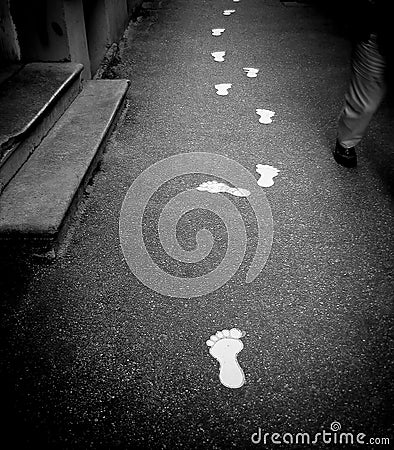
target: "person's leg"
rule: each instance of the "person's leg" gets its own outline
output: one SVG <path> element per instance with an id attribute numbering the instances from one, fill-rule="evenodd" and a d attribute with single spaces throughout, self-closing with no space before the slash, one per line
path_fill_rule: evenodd
<path id="1" fill-rule="evenodd" d="M 339 160 L 342 152 L 344 156 L 344 161 L 337 161 L 346 165 L 347 160 L 351 166 L 356 163 L 356 155 L 354 148 L 361 140 L 365 134 L 367 128 L 374 114 L 378 108 L 386 92 L 385 75 L 385 61 L 378 48 L 375 36 L 371 36 L 367 42 L 360 43 L 354 51 L 352 67 L 352 74 L 348 91 L 345 96 L 345 103 L 338 121 L 336 155 L 334 151 L 334 157 L 339 155 Z"/>

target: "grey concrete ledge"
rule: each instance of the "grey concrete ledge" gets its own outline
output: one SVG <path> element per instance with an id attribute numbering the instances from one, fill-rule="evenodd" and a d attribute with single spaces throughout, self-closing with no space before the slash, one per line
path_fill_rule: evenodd
<path id="1" fill-rule="evenodd" d="M 41 242 L 44 247 L 48 248 L 58 240 L 68 219 L 72 214 L 101 154 L 108 136 L 112 129 L 125 98 L 129 85 L 129 80 L 93 80 L 85 82 L 82 91 L 44 139 L 41 144 L 5 189 L 0 197 L 0 241 Z"/>
<path id="2" fill-rule="evenodd" d="M 32 129 L 49 108 L 53 106 L 71 82 L 80 76 L 84 65 L 76 63 L 30 63 L 25 66 L 14 76 L 5 81 L 0 87 L 0 156 L 18 141 L 22 140 L 27 133 Z"/>

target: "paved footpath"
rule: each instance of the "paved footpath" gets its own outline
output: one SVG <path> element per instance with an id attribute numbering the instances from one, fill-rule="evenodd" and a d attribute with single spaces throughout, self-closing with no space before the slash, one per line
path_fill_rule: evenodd
<path id="1" fill-rule="evenodd" d="M 49 265 L 2 256 L 0 366 L 4 377 L 2 403 L 7 416 L 2 434 L 11 436 L 14 449 L 110 449 L 347 448 L 339 442 L 341 432 L 353 434 L 346 439 L 390 438 L 393 443 L 393 218 L 393 111 L 389 104 L 383 105 L 360 148 L 359 167 L 349 171 L 335 164 L 329 151 L 335 138 L 335 123 L 348 78 L 350 44 L 337 20 L 315 7 L 285 7 L 277 0 L 166 0 L 154 3 L 145 20 L 131 26 L 114 76 L 131 79 L 127 106 L 57 260 Z M 327 445 L 319 434 L 314 444 L 279 446 L 278 439 L 288 443 L 300 432 L 311 438 L 324 431 Z M 228 193 L 214 193 L 195 188 L 211 180 L 226 184 Z M 261 124 L 256 109 L 265 109 L 276 113 Z M 267 178 L 256 171 L 257 164 L 277 169 Z M 217 95 L 215 84 L 231 84 L 227 95 Z M 211 52 L 225 51 L 224 61 L 215 61 Z M 256 77 L 248 77 L 244 68 L 260 69 Z M 219 37 L 211 34 L 215 28 L 226 29 Z M 236 11 L 227 16 L 222 13 L 229 8 Z M 370 444 L 369 449 L 389 446 Z"/>

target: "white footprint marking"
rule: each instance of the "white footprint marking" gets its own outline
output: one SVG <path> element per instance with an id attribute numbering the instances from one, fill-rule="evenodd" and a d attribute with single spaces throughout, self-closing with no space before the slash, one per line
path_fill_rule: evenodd
<path id="1" fill-rule="evenodd" d="M 220 36 L 225 30 L 226 29 L 222 29 L 216 28 L 218 29 L 212 29 L 212 35 L 215 36 Z"/>
<path id="2" fill-rule="evenodd" d="M 217 52 L 212 52 L 211 54 L 214 58 L 214 60 L 218 62 L 222 62 L 224 61 L 224 57 L 226 53 L 225 51 L 219 51 Z"/>
<path id="3" fill-rule="evenodd" d="M 247 77 L 252 78 L 256 78 L 259 71 L 259 69 L 255 68 L 243 68 L 243 69 L 245 72 Z"/>
<path id="4" fill-rule="evenodd" d="M 263 109 L 256 109 L 256 113 L 261 116 L 260 117 L 259 122 L 265 124 L 273 123 L 272 122 L 272 118 L 275 114 L 275 112 L 269 110 Z"/>
<path id="5" fill-rule="evenodd" d="M 216 94 L 217 93 L 219 95 L 224 96 L 228 95 L 228 88 L 229 90 L 232 86 L 232 84 L 230 83 L 224 83 L 220 84 L 216 84 L 215 87 L 217 90 Z"/>
<path id="6" fill-rule="evenodd" d="M 240 197 L 246 197 L 250 195 L 250 191 L 246 189 L 240 188 L 234 188 L 229 186 L 224 183 L 218 182 L 214 180 L 212 181 L 208 181 L 203 183 L 195 189 L 202 191 L 206 191 L 212 193 L 228 193 L 235 196 Z"/>
<path id="7" fill-rule="evenodd" d="M 233 2 L 240 2 L 240 0 L 233 0 Z"/>
<path id="8" fill-rule="evenodd" d="M 264 187 L 268 187 L 273 186 L 274 182 L 273 178 L 277 176 L 279 174 L 279 170 L 276 168 L 272 166 L 268 165 L 257 164 L 256 167 L 256 172 L 261 175 L 260 179 L 257 182 L 259 186 Z"/>
<path id="9" fill-rule="evenodd" d="M 223 11 L 223 15 L 228 16 L 235 12 L 236 11 L 232 9 L 230 10 L 225 10 Z"/>
<path id="10" fill-rule="evenodd" d="M 218 331 L 215 335 L 210 336 L 210 339 L 205 342 L 210 347 L 209 352 L 214 358 L 218 360 L 220 366 L 219 375 L 219 379 L 223 385 L 229 388 L 240 388 L 245 382 L 245 375 L 237 360 L 237 354 L 243 349 L 244 345 L 240 339 L 245 335 L 238 328 L 232 328 L 234 329 Z"/>

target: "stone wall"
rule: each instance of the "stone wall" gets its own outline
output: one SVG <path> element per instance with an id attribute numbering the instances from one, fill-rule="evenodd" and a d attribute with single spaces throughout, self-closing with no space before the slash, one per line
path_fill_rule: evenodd
<path id="1" fill-rule="evenodd" d="M 142 0 L 32 0 L 28 2 L 24 0 L 0 0 L 0 60 L 25 62 L 34 61 L 69 61 L 81 63 L 85 66 L 83 78 L 90 78 L 98 68 L 106 53 L 113 43 L 119 41 L 123 34 L 134 11 L 142 4 Z"/>
<path id="2" fill-rule="evenodd" d="M 20 60 L 20 49 L 16 31 L 15 25 L 11 16 L 9 0 L 0 0 L 0 60 L 16 61 Z"/>

